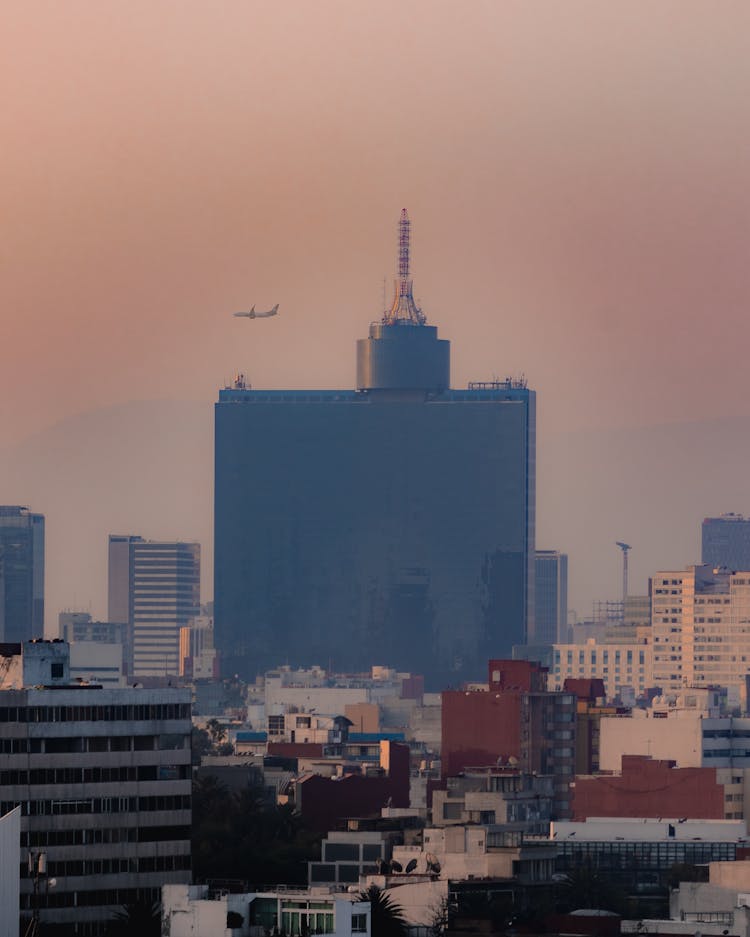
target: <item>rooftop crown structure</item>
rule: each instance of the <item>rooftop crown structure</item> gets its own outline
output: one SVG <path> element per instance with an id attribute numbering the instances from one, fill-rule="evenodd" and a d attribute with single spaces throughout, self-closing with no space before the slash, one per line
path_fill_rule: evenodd
<path id="1" fill-rule="evenodd" d="M 254 391 L 242 380 L 221 391 L 216 407 L 215 522 L 215 638 L 227 671 L 253 675 L 285 661 L 295 666 L 322 664 L 341 670 L 364 671 L 376 662 L 426 675 L 429 685 L 479 672 L 488 656 L 508 655 L 513 644 L 525 643 L 527 622 L 533 613 L 535 395 L 521 380 L 477 383 L 464 390 L 450 390 L 449 342 L 439 339 L 414 300 L 410 268 L 410 222 L 404 209 L 399 224 L 398 274 L 393 305 L 357 344 L 357 390 Z"/>

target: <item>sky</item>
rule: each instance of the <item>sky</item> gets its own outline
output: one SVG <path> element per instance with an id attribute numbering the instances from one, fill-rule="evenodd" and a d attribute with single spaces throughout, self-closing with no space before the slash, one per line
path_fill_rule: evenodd
<path id="1" fill-rule="evenodd" d="M 743 477 L 744 449 L 729 465 L 726 442 L 750 415 L 747 374 L 750 214 L 750 7 L 745 2 L 594 0 L 499 2 L 206 2 L 158 0 L 8 0 L 0 12 L 0 503 L 26 503 L 48 515 L 48 617 L 76 603 L 102 615 L 107 530 L 204 541 L 204 593 L 210 598 L 211 405 L 219 388 L 241 370 L 255 387 L 352 387 L 355 342 L 382 313 L 384 281 L 390 297 L 399 211 L 407 206 L 412 220 L 414 290 L 430 322 L 452 341 L 452 384 L 523 374 L 538 394 L 540 463 L 538 542 L 570 552 L 572 604 L 584 614 L 594 599 L 617 596 L 620 571 L 614 540 L 629 541 L 635 592 L 656 567 L 696 562 L 697 530 L 704 514 L 750 510 Z M 232 319 L 232 311 L 280 303 L 280 316 L 262 323 Z M 165 416 L 181 406 L 178 429 Z"/>

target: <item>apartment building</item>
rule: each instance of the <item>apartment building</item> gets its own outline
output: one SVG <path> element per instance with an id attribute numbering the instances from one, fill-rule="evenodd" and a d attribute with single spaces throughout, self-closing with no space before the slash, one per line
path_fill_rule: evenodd
<path id="1" fill-rule="evenodd" d="M 22 671 L 22 688 L 0 690 L 0 816 L 20 805 L 20 907 L 22 918 L 36 916 L 47 935 L 96 935 L 124 904 L 158 901 L 162 884 L 190 882 L 191 768 L 190 691 L 176 688 L 104 688 L 99 684 L 67 683 L 66 643 L 38 641 L 19 646 L 3 646 L 0 669 Z"/>

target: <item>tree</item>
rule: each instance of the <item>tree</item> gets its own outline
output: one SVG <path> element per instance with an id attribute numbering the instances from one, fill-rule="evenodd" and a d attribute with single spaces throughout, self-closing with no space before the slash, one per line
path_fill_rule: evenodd
<path id="1" fill-rule="evenodd" d="M 227 730 L 216 718 L 212 718 L 206 723 L 206 728 L 211 740 L 213 751 L 217 750 L 221 743 L 225 742 L 227 738 Z"/>
<path id="2" fill-rule="evenodd" d="M 360 901 L 369 901 L 371 908 L 371 937 L 407 937 L 409 928 L 402 910 L 385 891 L 373 884 L 360 893 L 358 897 Z"/>
<path id="3" fill-rule="evenodd" d="M 161 937 L 161 905 L 157 902 L 150 904 L 145 901 L 138 901 L 123 906 L 121 910 L 115 912 L 112 919 L 107 927 L 107 937 L 131 937 L 136 934 L 140 937 Z"/>

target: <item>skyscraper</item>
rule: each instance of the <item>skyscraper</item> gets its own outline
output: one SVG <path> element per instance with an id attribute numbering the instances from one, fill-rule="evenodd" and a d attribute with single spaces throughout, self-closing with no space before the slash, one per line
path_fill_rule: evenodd
<path id="1" fill-rule="evenodd" d="M 0 506 L 0 642 L 20 642 L 44 635 L 44 515 L 31 513 L 28 508 L 19 506 Z"/>
<path id="2" fill-rule="evenodd" d="M 512 644 L 524 643 L 533 604 L 535 488 L 535 395 L 521 379 L 470 384 L 464 391 L 449 388 L 449 341 L 441 340 L 414 301 L 409 259 L 409 220 L 404 210 L 399 227 L 399 264 L 393 305 L 357 344 L 357 390 L 253 391 L 241 377 L 221 392 L 216 406 L 215 467 L 215 627 L 217 646 L 234 671 L 251 674 L 286 661 L 295 665 L 332 664 L 336 669 L 361 670 L 379 662 L 442 679 L 480 672 L 489 656 L 509 655 Z"/>
<path id="3" fill-rule="evenodd" d="M 705 518 L 702 524 L 702 564 L 717 568 L 723 567 L 735 570 L 750 570 L 750 519 L 746 519 L 740 514 L 729 513 L 716 517 Z"/>
<path id="4" fill-rule="evenodd" d="M 180 674 L 180 629 L 200 613 L 200 545 L 196 543 L 145 540 L 138 536 L 109 535 L 109 621 L 127 623 L 130 629 L 133 659 L 133 674 L 137 676 L 159 676 Z"/>
<path id="5" fill-rule="evenodd" d="M 553 644 L 567 641 L 567 569 L 568 559 L 567 555 L 551 550 L 537 550 L 535 560 L 535 625 L 531 641 L 535 644 Z"/>

